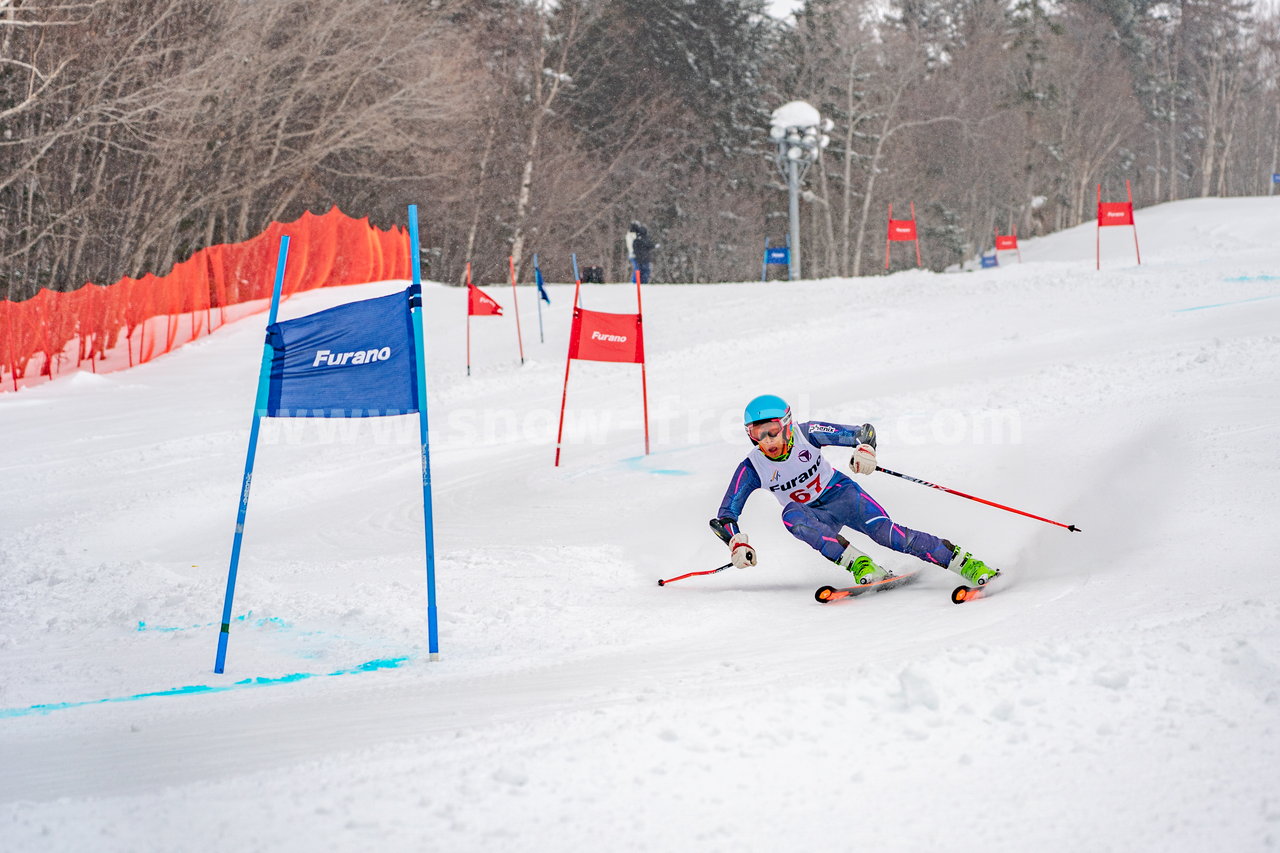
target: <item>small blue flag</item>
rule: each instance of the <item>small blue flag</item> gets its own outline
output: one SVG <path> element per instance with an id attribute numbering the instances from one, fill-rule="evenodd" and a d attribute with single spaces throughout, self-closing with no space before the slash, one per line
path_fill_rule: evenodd
<path id="1" fill-rule="evenodd" d="M 266 417 L 374 417 L 418 412 L 417 363 L 409 300 L 419 298 L 417 285 L 402 292 L 341 305 L 300 318 L 273 324 L 267 327 L 267 340 L 274 350 L 271 367 Z"/>
<path id="2" fill-rule="evenodd" d="M 535 278 L 540 298 L 549 305 L 551 301 L 544 287 L 544 282 L 542 274 L 539 267 L 535 264 Z"/>

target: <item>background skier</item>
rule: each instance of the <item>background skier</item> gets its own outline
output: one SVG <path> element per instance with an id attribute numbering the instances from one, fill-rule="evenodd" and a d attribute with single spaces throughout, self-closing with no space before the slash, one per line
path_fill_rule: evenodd
<path id="1" fill-rule="evenodd" d="M 659 245 L 652 240 L 645 226 L 637 221 L 632 221 L 626 236 L 629 257 L 633 264 L 633 268 L 639 271 L 641 283 L 646 283 L 650 282 L 652 253 Z"/>
<path id="2" fill-rule="evenodd" d="M 735 471 L 712 527 L 730 547 L 732 564 L 739 568 L 756 565 L 758 555 L 737 523 L 748 496 L 757 489 L 765 487 L 782 503 L 782 521 L 792 535 L 819 551 L 823 556 L 850 572 L 858 584 L 870 583 L 885 574 L 869 556 L 855 547 L 840 533 L 845 526 L 864 534 L 880 545 L 954 571 L 971 584 L 982 585 L 999 573 L 946 539 L 895 524 L 885 509 L 848 476 L 836 471 L 820 452 L 823 446 L 853 446 L 850 467 L 855 474 L 872 474 L 876 469 L 876 433 L 871 424 L 852 426 L 816 421 L 793 425 L 791 409 L 785 401 L 771 394 L 755 397 L 744 409 L 744 427 L 755 447 Z"/>

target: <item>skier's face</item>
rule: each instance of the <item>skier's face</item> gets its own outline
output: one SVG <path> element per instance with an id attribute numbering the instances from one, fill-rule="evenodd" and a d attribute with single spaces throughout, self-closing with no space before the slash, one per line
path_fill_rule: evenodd
<path id="1" fill-rule="evenodd" d="M 785 453 L 787 441 L 783 425 L 777 421 L 773 421 L 760 426 L 764 427 L 751 436 L 756 439 L 757 443 L 761 450 L 767 457 L 775 459 L 779 458 Z"/>

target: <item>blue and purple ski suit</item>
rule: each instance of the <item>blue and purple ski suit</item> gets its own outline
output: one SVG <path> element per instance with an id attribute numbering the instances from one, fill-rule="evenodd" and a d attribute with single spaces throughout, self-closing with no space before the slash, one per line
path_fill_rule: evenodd
<path id="1" fill-rule="evenodd" d="M 830 560 L 837 561 L 849 543 L 840 533 L 844 526 L 863 533 L 882 546 L 911 555 L 944 568 L 950 564 L 953 549 L 939 537 L 895 524 L 882 506 L 848 476 L 833 469 L 821 454 L 821 446 L 855 447 L 860 444 L 875 446 L 875 431 L 871 425 L 853 426 L 814 421 L 794 425 L 794 446 L 785 460 L 770 460 L 756 447 L 735 471 L 718 512 L 718 521 L 730 536 L 739 532 L 738 520 L 748 497 L 757 489 L 768 488 L 783 505 L 782 520 L 792 535 L 814 548 Z"/>

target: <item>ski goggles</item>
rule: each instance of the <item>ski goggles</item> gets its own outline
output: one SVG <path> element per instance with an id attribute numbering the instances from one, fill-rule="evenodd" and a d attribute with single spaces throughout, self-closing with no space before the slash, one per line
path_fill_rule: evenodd
<path id="1" fill-rule="evenodd" d="M 765 438 L 773 438 L 783 434 L 784 429 L 784 425 L 781 419 L 774 419 L 762 421 L 746 425 L 746 431 L 749 437 L 753 442 L 758 443 Z"/>

